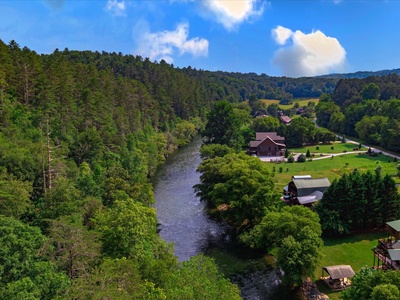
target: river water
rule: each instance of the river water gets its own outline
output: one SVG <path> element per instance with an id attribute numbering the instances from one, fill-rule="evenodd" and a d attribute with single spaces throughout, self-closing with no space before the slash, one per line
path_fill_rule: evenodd
<path id="1" fill-rule="evenodd" d="M 159 223 L 160 235 L 165 241 L 175 243 L 175 254 L 181 262 L 200 253 L 208 254 L 218 252 L 220 257 L 233 256 L 239 261 L 245 259 L 255 260 L 248 252 L 243 259 L 243 251 L 237 251 L 241 247 L 235 243 L 234 231 L 223 223 L 211 220 L 206 213 L 205 204 L 196 197 L 193 186 L 200 182 L 200 174 L 196 170 L 201 161 L 199 151 L 202 142 L 200 137 L 196 137 L 190 144 L 184 147 L 168 158 L 166 162 L 159 169 L 153 179 L 153 183 L 156 201 L 155 206 L 157 213 L 157 218 Z M 278 282 L 277 271 L 267 266 L 263 266 L 237 274 L 230 274 L 231 281 L 238 284 L 243 299 L 251 300 L 274 299 L 287 299 L 276 293 Z"/>

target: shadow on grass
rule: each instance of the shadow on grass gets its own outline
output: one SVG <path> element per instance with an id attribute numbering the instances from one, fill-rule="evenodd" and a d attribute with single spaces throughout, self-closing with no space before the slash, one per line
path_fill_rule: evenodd
<path id="1" fill-rule="evenodd" d="M 355 233 L 352 234 L 347 236 L 339 237 L 331 238 L 333 237 L 323 237 L 324 245 L 327 246 L 332 246 L 347 243 L 355 243 L 360 242 L 364 240 L 368 240 L 372 241 L 373 240 L 382 238 L 387 236 L 387 232 L 385 228 L 375 228 L 377 229 L 372 229 L 368 231 Z"/>

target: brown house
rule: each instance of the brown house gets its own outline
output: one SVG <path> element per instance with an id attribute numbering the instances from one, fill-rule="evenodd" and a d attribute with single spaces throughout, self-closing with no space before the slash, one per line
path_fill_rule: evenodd
<path id="1" fill-rule="evenodd" d="M 256 132 L 256 141 L 251 141 L 250 144 L 249 153 L 255 154 L 258 156 L 285 156 L 286 146 L 284 143 L 285 139 L 277 134 L 276 132 Z"/>

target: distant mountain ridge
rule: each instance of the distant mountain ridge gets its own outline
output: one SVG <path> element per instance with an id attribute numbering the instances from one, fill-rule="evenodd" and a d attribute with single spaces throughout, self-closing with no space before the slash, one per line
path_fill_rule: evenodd
<path id="1" fill-rule="evenodd" d="M 373 71 L 360 71 L 353 73 L 337 73 L 325 75 L 318 76 L 316 77 L 329 78 L 358 78 L 360 79 L 372 76 L 384 76 L 392 74 L 395 74 L 400 75 L 400 68 L 396 68 L 398 69 L 387 70 Z"/>

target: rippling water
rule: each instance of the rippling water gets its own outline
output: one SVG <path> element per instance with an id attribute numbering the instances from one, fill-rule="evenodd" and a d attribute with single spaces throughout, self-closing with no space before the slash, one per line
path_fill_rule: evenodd
<path id="1" fill-rule="evenodd" d="M 188 260 L 192 256 L 199 254 L 206 245 L 210 239 L 218 238 L 225 231 L 218 223 L 209 219 L 205 212 L 204 203 L 199 201 L 194 192 L 193 186 L 199 182 L 200 174 L 195 171 L 201 161 L 199 150 L 202 142 L 200 137 L 196 137 L 193 142 L 181 149 L 175 154 L 167 159 L 167 161 L 158 171 L 153 182 L 156 202 L 154 206 L 156 208 L 158 221 L 160 225 L 160 234 L 162 238 L 168 242 L 173 242 L 175 245 L 175 253 L 180 261 Z"/>
<path id="2" fill-rule="evenodd" d="M 200 174 L 196 170 L 201 161 L 199 151 L 202 142 L 200 137 L 196 137 L 193 142 L 176 152 L 173 156 L 169 157 L 164 165 L 160 167 L 153 179 L 153 183 L 156 201 L 155 205 L 158 221 L 160 225 L 160 235 L 164 240 L 175 244 L 175 254 L 181 262 L 200 253 L 209 253 L 215 250 L 231 255 L 236 255 L 239 247 L 235 242 L 234 236 L 226 225 L 210 220 L 205 210 L 205 204 L 196 197 L 193 186 L 199 182 Z M 248 271 L 243 274 L 234 274 L 230 279 L 240 287 L 242 298 L 248 300 L 279 299 L 293 299 L 289 297 L 275 294 L 275 289 L 279 282 L 276 271 L 266 267 L 260 269 Z"/>

